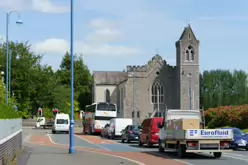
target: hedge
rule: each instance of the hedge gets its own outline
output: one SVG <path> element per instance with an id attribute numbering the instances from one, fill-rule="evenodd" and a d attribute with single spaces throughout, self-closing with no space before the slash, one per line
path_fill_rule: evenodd
<path id="1" fill-rule="evenodd" d="M 10 106 L 5 105 L 7 104 L 0 103 L 0 119 L 12 119 L 21 118 L 20 114 L 12 107 Z"/>
<path id="2" fill-rule="evenodd" d="M 222 106 L 215 108 L 211 108 L 205 111 L 205 117 L 206 125 L 210 128 L 222 127 L 226 126 L 235 127 L 242 129 L 244 129 L 248 127 L 248 105 L 243 105 L 241 106 Z"/>

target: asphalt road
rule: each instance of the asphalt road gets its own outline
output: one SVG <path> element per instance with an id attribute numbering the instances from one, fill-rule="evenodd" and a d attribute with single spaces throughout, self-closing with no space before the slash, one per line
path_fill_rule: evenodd
<path id="1" fill-rule="evenodd" d="M 187 154 L 185 158 L 179 160 L 183 161 L 189 164 L 190 165 L 235 165 L 247 165 L 248 163 L 248 151 L 243 150 L 239 150 L 237 151 L 230 152 L 226 153 L 223 153 L 223 155 L 220 159 L 216 159 L 212 156 L 214 155 L 206 154 L 190 154 L 192 153 Z M 140 152 L 145 152 L 151 154 L 155 156 L 164 157 L 164 158 L 169 157 L 172 159 L 179 159 L 176 157 L 176 153 L 168 151 L 164 153 L 159 153 L 158 150 L 157 146 L 153 146 L 152 148 L 147 148 L 145 145 L 141 147 L 142 146 L 139 146 L 137 142 L 123 143 L 122 144 L 120 140 L 113 140 L 117 142 L 117 143 L 121 143 L 122 145 L 126 145 L 131 147 L 140 149 L 142 151 Z"/>
<path id="2" fill-rule="evenodd" d="M 135 142 L 127 144 L 128 143 L 121 143 L 120 140 L 113 140 L 103 139 L 103 142 L 96 142 L 91 139 L 102 139 L 97 136 L 89 136 L 85 135 L 82 137 L 75 135 L 75 146 L 83 148 L 98 149 L 103 149 L 108 151 L 117 152 L 128 152 L 132 153 L 134 152 L 141 153 L 145 153 L 153 156 L 162 158 L 167 159 L 172 159 L 175 161 L 180 162 L 184 164 L 191 165 L 244 165 L 248 165 L 248 151 L 235 151 L 227 153 L 223 153 L 223 156 L 219 159 L 214 159 L 213 155 L 207 154 L 187 154 L 186 158 L 181 159 L 177 158 L 175 153 L 171 152 L 159 153 L 156 146 L 151 148 L 146 148 L 146 146 L 141 147 Z M 51 134 L 51 130 L 35 130 L 35 134 L 47 134 L 53 142 L 57 144 L 68 145 L 69 143 L 69 134 Z M 24 136 L 29 134 L 31 129 L 24 129 Z"/>
<path id="3" fill-rule="evenodd" d="M 66 165 L 71 164 L 76 165 L 89 164 L 96 165 L 100 164 L 107 165 L 115 165 L 119 164 L 132 165 L 137 165 L 137 163 L 132 162 L 128 160 L 110 156 L 77 150 L 77 155 L 72 155 L 68 154 L 68 147 L 61 148 L 54 146 L 47 146 L 43 143 L 44 144 L 33 143 L 27 139 L 32 136 L 37 137 L 46 137 L 49 130 L 41 130 L 29 128 L 23 128 L 23 142 L 24 150 L 21 156 L 18 157 L 17 165 L 42 165 L 46 164 L 59 165 Z M 60 134 L 55 136 L 56 142 L 63 144 L 63 143 L 68 145 L 69 140 L 67 135 Z M 91 147 L 95 149 L 100 148 L 94 145 L 87 142 L 83 142 L 83 144 L 87 147 Z M 76 144 L 79 143 L 79 138 L 75 142 Z M 80 143 L 81 144 L 82 139 Z M 92 145 L 88 146 L 87 145 Z"/>

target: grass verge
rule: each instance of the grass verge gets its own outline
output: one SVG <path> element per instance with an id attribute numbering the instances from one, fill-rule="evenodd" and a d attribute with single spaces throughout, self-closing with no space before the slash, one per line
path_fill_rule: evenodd
<path id="1" fill-rule="evenodd" d="M 10 165 L 16 165 L 17 163 L 18 158 L 22 153 L 24 151 L 24 147 L 22 147 L 22 149 L 18 151 L 14 154 L 14 157 Z"/>

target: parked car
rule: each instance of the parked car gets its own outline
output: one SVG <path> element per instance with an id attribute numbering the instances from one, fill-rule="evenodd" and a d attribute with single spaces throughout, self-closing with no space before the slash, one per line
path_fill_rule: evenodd
<path id="1" fill-rule="evenodd" d="M 111 124 L 106 124 L 102 129 L 101 133 L 101 137 L 107 137 L 108 135 L 108 129 L 110 125 Z"/>
<path id="2" fill-rule="evenodd" d="M 161 117 L 156 117 L 154 118 L 150 118 L 146 119 L 142 122 L 141 129 L 142 129 L 140 135 L 139 140 L 139 144 L 141 147 L 144 143 L 145 144 L 148 146 L 146 147 L 150 147 L 155 144 L 158 144 L 159 134 L 159 129 L 157 125 L 158 125 L 158 123 L 163 121 L 163 118 Z"/>
<path id="3" fill-rule="evenodd" d="M 123 144 L 126 140 L 129 144 L 130 141 L 137 141 L 139 140 L 140 126 L 136 125 L 130 125 L 126 126 L 126 128 L 122 130 L 121 139 L 121 140 Z"/>
<path id="4" fill-rule="evenodd" d="M 225 129 L 232 129 L 234 134 L 234 141 L 230 144 L 230 148 L 235 150 L 236 149 L 240 148 L 241 149 L 246 149 L 248 152 L 248 134 L 245 134 L 243 131 L 238 128 L 222 128 Z"/>
<path id="5" fill-rule="evenodd" d="M 130 118 L 114 118 L 110 120 L 110 125 L 108 131 L 108 138 L 114 139 L 116 137 L 121 137 L 121 132 L 127 125 L 131 125 L 133 124 L 133 120 Z"/>

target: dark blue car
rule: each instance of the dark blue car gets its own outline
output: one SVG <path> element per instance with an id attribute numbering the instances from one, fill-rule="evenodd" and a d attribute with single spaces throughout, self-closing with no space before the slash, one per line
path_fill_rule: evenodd
<path id="1" fill-rule="evenodd" d="M 225 129 L 232 129 L 234 134 L 234 141 L 230 144 L 230 148 L 235 149 L 233 150 L 240 148 L 240 149 L 244 149 L 248 150 L 248 134 L 246 134 L 241 130 L 238 128 L 222 128 Z"/>

